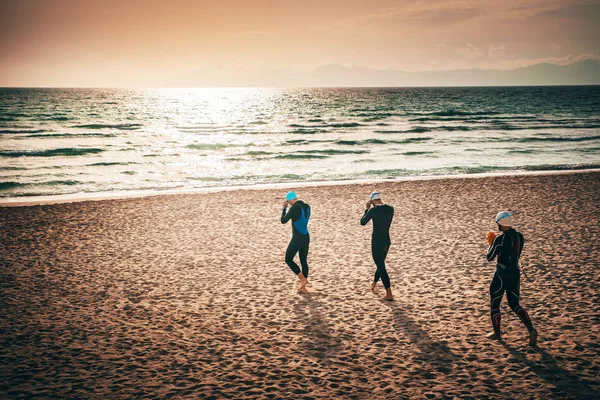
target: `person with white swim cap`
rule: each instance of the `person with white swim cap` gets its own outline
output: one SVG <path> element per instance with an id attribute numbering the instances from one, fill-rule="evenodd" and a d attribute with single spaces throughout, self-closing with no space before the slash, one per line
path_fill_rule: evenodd
<path id="1" fill-rule="evenodd" d="M 308 277 L 309 269 L 307 261 L 307 257 L 310 243 L 310 236 L 308 230 L 308 224 L 311 213 L 310 206 L 301 200 L 298 200 L 295 192 L 291 191 L 287 193 L 283 206 L 281 217 L 281 223 L 284 224 L 292 219 L 292 238 L 285 253 L 285 262 L 300 280 L 299 292 L 304 292 L 308 283 Z M 302 270 L 293 259 L 298 252 L 302 268 Z M 290 209 L 286 212 L 288 205 L 291 205 Z"/>
<path id="2" fill-rule="evenodd" d="M 383 203 L 379 192 L 375 191 L 370 194 L 369 200 L 366 204 L 366 209 L 360 221 L 362 226 L 366 225 L 372 218 L 373 222 L 373 228 L 371 244 L 372 244 L 372 256 L 377 268 L 375 274 L 374 279 L 371 285 L 371 290 L 375 291 L 376 284 L 381 279 L 386 291 L 386 295 L 381 299 L 389 301 L 394 301 L 391 289 L 390 279 L 386 270 L 385 262 L 391 243 L 389 231 L 394 215 L 394 208 Z"/>
<path id="3" fill-rule="evenodd" d="M 527 327 L 529 334 L 529 346 L 535 346 L 537 342 L 538 332 L 533 326 L 528 313 L 520 304 L 520 271 L 518 263 L 525 241 L 523 235 L 513 228 L 513 219 L 511 213 L 507 211 L 502 211 L 497 214 L 495 221 L 501 234 L 496 236 L 495 232 L 488 232 L 486 238 L 490 246 L 487 251 L 487 261 L 493 261 L 497 256 L 497 267 L 490 286 L 491 306 L 491 315 L 493 331 L 487 335 L 489 339 L 501 340 L 501 321 L 500 304 L 505 292 L 511 309 L 517 314 L 523 324 Z"/>

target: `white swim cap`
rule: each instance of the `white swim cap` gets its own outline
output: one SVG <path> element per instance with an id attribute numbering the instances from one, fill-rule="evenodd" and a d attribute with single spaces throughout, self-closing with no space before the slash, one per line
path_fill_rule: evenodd
<path id="1" fill-rule="evenodd" d="M 375 191 L 371 193 L 370 197 L 370 201 L 375 200 L 381 200 L 381 197 L 379 192 L 377 191 Z"/>
<path id="2" fill-rule="evenodd" d="M 499 225 L 507 227 L 511 227 L 513 225 L 512 216 L 508 211 L 502 211 L 497 214 L 495 220 Z"/>

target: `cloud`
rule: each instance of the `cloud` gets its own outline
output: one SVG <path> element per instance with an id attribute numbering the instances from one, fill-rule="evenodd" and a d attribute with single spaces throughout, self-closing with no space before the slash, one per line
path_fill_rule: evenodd
<path id="1" fill-rule="evenodd" d="M 503 44 L 504 45 L 494 47 L 493 45 L 489 47 L 487 52 L 487 56 L 491 58 L 501 58 L 505 57 L 505 45 Z"/>
<path id="2" fill-rule="evenodd" d="M 473 44 L 469 43 L 466 46 L 461 48 L 457 49 L 457 54 L 461 55 L 467 58 L 475 59 L 484 57 L 485 55 L 483 51 L 481 51 L 479 47 Z"/>
<path id="3" fill-rule="evenodd" d="M 524 59 L 514 60 L 513 62 L 517 64 L 522 64 L 518 67 L 523 67 L 535 64 L 543 63 L 547 63 L 559 65 L 566 65 L 588 60 L 593 60 L 600 61 L 600 54 L 593 54 L 568 55 L 561 57 L 553 57 L 533 59 Z"/>

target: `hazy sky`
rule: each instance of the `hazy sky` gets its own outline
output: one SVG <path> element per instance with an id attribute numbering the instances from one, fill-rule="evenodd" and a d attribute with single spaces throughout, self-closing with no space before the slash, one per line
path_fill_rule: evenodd
<path id="1" fill-rule="evenodd" d="M 477 67 L 499 69 L 515 68 L 545 61 L 567 63 L 586 58 L 600 59 L 600 1 L 574 0 L 422 0 L 162 0 L 0 0 L 0 86 L 168 86 L 174 82 L 181 84 L 203 75 L 225 83 L 229 75 L 249 74 L 268 75 L 275 71 L 302 72 L 327 64 L 356 65 L 370 68 L 418 71 Z"/>

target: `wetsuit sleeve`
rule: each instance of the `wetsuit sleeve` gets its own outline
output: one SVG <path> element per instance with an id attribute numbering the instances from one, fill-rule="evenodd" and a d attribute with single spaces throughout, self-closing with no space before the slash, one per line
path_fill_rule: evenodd
<path id="1" fill-rule="evenodd" d="M 520 259 L 524 245 L 525 245 L 525 240 L 523 235 L 519 233 L 519 237 L 521 245 L 520 246 L 519 253 L 518 258 L 519 256 L 518 260 L 520 260 Z"/>
<path id="2" fill-rule="evenodd" d="M 372 219 L 373 213 L 374 208 L 372 208 L 368 210 L 365 210 L 365 212 L 363 216 L 360 221 L 360 223 L 363 227 L 365 225 Z"/>
<path id="3" fill-rule="evenodd" d="M 490 245 L 487 251 L 487 260 L 489 261 L 493 261 L 495 257 L 499 254 L 499 252 L 502 247 L 504 240 L 505 234 L 504 234 L 497 236 L 491 246 Z"/>
<path id="4" fill-rule="evenodd" d="M 298 207 L 291 206 L 289 209 L 286 214 L 286 208 L 282 208 L 281 221 L 282 225 L 283 224 L 287 223 L 290 219 L 292 219 L 295 214 L 297 214 Z"/>

